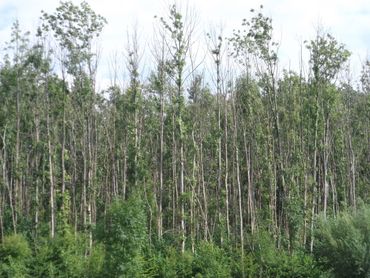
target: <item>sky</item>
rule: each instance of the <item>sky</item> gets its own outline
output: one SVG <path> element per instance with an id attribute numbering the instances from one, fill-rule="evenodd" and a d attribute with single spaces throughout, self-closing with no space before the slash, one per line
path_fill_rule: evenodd
<path id="1" fill-rule="evenodd" d="M 274 39 L 280 43 L 279 57 L 282 68 L 298 69 L 301 45 L 303 41 L 314 38 L 318 25 L 331 33 L 340 42 L 346 45 L 347 49 L 352 52 L 351 65 L 354 78 L 360 74 L 361 65 L 370 55 L 370 4 L 369 0 L 239 0 L 191 0 L 181 1 L 177 1 L 182 7 L 186 3 L 197 15 L 198 40 L 202 40 L 207 31 L 216 26 L 222 26 L 224 35 L 230 35 L 233 29 L 238 29 L 243 18 L 250 18 L 250 8 L 258 8 L 261 3 L 264 7 L 264 13 L 272 18 L 274 30 Z M 149 48 L 152 41 L 153 25 L 158 24 L 158 19 L 154 19 L 155 15 L 162 16 L 168 14 L 168 7 L 172 2 L 168 0 L 86 0 L 96 12 L 104 16 L 108 22 L 100 38 L 101 60 L 98 77 L 101 81 L 102 87 L 109 83 L 111 76 L 111 62 L 114 55 L 123 55 L 126 48 L 127 32 L 133 26 L 137 26 L 139 38 L 143 43 L 142 47 L 144 52 Z M 59 0 L 0 0 L 0 48 L 4 47 L 5 42 L 9 40 L 11 25 L 18 18 L 22 30 L 34 32 L 40 23 L 39 19 L 41 10 L 52 13 L 59 4 Z M 149 62 L 143 60 L 143 67 Z M 81 0 L 73 0 L 75 4 Z"/>

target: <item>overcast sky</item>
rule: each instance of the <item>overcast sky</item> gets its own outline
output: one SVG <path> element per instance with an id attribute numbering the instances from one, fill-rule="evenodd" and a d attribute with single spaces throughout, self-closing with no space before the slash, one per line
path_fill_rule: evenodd
<path id="1" fill-rule="evenodd" d="M 274 32 L 275 40 L 280 41 L 280 59 L 282 67 L 296 69 L 300 50 L 300 42 L 314 38 L 315 28 L 320 24 L 340 41 L 345 44 L 352 53 L 352 65 L 357 76 L 360 70 L 360 64 L 370 56 L 370 0 L 312 0 L 308 1 L 298 0 L 187 0 L 188 5 L 194 9 L 198 16 L 198 23 L 200 36 L 205 33 L 210 26 L 220 25 L 224 26 L 224 35 L 230 33 L 233 28 L 239 28 L 242 19 L 250 16 L 249 10 L 263 4 L 265 13 L 273 19 Z M 100 78 L 109 78 L 108 61 L 114 51 L 122 53 L 125 46 L 127 29 L 137 23 L 140 37 L 149 44 L 153 28 L 153 24 L 157 24 L 154 15 L 166 15 L 170 1 L 166 0 L 87 0 L 93 9 L 107 19 L 108 23 L 104 30 L 101 38 L 102 56 L 102 64 L 100 70 Z M 11 26 L 15 19 L 19 19 L 22 30 L 34 32 L 39 24 L 40 11 L 43 10 L 52 13 L 59 4 L 59 0 L 0 0 L 0 47 L 4 47 L 4 42 L 9 40 Z M 81 1 L 74 0 L 75 4 Z"/>

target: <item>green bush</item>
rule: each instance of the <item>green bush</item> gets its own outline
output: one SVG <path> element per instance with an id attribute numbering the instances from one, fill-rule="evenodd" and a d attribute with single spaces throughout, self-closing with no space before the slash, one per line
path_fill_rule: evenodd
<path id="1" fill-rule="evenodd" d="M 212 243 L 202 241 L 196 245 L 194 254 L 187 250 L 183 253 L 175 247 L 168 247 L 163 250 L 163 252 L 159 252 L 155 255 L 158 266 L 156 277 L 180 277 L 184 278 L 197 277 L 231 277 L 230 261 L 228 255 L 223 250 Z"/>
<path id="2" fill-rule="evenodd" d="M 32 265 L 30 271 L 32 277 L 66 277 L 71 278 L 76 277 L 101 277 L 104 259 L 104 247 L 100 244 L 94 244 L 90 255 L 89 252 L 86 236 L 82 234 L 75 234 L 65 229 L 62 233 L 57 233 L 56 238 L 52 239 L 45 237 L 39 238 L 35 243 L 34 255 L 32 259 Z"/>
<path id="3" fill-rule="evenodd" d="M 147 237 L 146 216 L 143 204 L 139 197 L 133 197 L 126 201 L 118 200 L 113 202 L 107 214 L 106 220 L 104 224 L 105 228 L 101 236 L 106 248 L 105 273 L 105 277 L 140 277 L 144 276 L 145 270 L 145 263 L 144 261 L 143 250 L 146 244 Z"/>
<path id="4" fill-rule="evenodd" d="M 244 254 L 243 263 L 241 263 L 241 250 L 235 250 L 229 253 L 231 258 L 230 263 L 231 273 L 231 277 L 243 277 L 243 273 L 244 273 L 244 277 L 251 278 L 258 277 L 258 273 L 259 267 L 256 262 L 256 260 L 253 255 L 254 254 L 250 253 Z"/>
<path id="5" fill-rule="evenodd" d="M 194 257 L 193 266 L 193 274 L 197 277 L 205 277 L 209 278 L 214 277 L 230 277 L 231 273 L 230 264 L 229 260 L 225 252 L 220 248 L 212 243 L 206 242 L 200 242 L 196 249 Z"/>
<path id="6" fill-rule="evenodd" d="M 255 271 L 255 276 L 258 272 L 258 276 L 263 277 L 285 277 L 290 278 L 297 277 L 320 277 L 323 273 L 316 263 L 313 257 L 303 251 L 299 250 L 290 253 L 283 249 L 276 248 L 273 238 L 269 233 L 262 231 L 252 239 L 253 243 L 254 249 L 250 254 L 254 257 L 255 263 L 258 267 Z"/>
<path id="7" fill-rule="evenodd" d="M 183 278 L 192 277 L 192 272 L 193 254 L 187 250 L 183 254 L 178 250 L 173 247 L 168 247 L 165 253 L 165 257 L 160 259 L 161 265 L 160 263 L 159 273 L 158 277 L 168 278 L 175 277 L 179 277 Z"/>
<path id="8" fill-rule="evenodd" d="M 68 233 L 63 235 L 57 234 L 54 239 L 44 238 L 40 238 L 36 243 L 32 273 L 34 277 L 84 277 L 85 271 L 84 262 L 85 264 L 85 259 L 86 243 L 84 239 L 81 235 L 75 235 Z"/>
<path id="9" fill-rule="evenodd" d="M 315 254 L 324 266 L 329 270 L 337 277 L 370 277 L 370 207 L 363 206 L 356 212 L 350 213 L 346 212 L 342 213 L 337 218 L 333 218 L 326 220 L 321 218 L 316 234 L 317 242 L 316 240 Z"/>
<path id="10" fill-rule="evenodd" d="M 96 243 L 98 244 L 95 244 L 91 253 L 87 258 L 85 261 L 85 266 L 84 277 L 92 278 L 96 277 L 97 278 L 102 277 L 103 273 L 104 262 L 105 256 L 105 252 L 104 245 L 100 243 Z"/>
<path id="11" fill-rule="evenodd" d="M 27 241 L 22 235 L 16 234 L 18 235 L 11 235 L 5 237 L 3 242 L 0 246 L 0 277 L 27 277 L 28 269 L 27 265 L 31 256 L 31 250 Z"/>

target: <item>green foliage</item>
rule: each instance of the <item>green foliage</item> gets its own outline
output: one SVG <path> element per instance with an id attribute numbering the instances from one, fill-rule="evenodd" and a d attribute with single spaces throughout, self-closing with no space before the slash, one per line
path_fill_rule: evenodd
<path id="1" fill-rule="evenodd" d="M 31 257 L 31 250 L 27 241 L 22 235 L 16 234 L 16 235 L 5 236 L 3 243 L 0 246 L 0 276 L 3 277 L 15 278 L 18 277 L 27 277 L 27 266 Z"/>
<path id="2" fill-rule="evenodd" d="M 105 254 L 104 247 L 100 242 L 93 245 L 92 250 L 88 249 L 87 239 L 85 235 L 79 233 L 75 234 L 69 226 L 65 224 L 61 230 L 59 231 L 54 239 L 43 237 L 38 238 L 34 243 L 34 255 L 29 271 L 32 277 L 101 277 L 103 269 Z"/>
<path id="3" fill-rule="evenodd" d="M 339 44 L 335 38 L 331 35 L 327 33 L 323 35 L 318 34 L 315 40 L 310 41 L 307 47 L 311 52 L 311 56 L 310 61 L 316 81 L 327 81 L 333 79 L 337 74 L 339 70 L 348 59 L 350 55 L 350 51 L 346 50 L 344 44 Z"/>
<path id="4" fill-rule="evenodd" d="M 76 236 L 71 233 L 68 233 L 63 235 L 56 235 L 55 239 L 40 238 L 36 243 L 34 260 L 32 270 L 32 275 L 38 277 L 84 277 L 85 270 L 84 266 L 85 258 L 85 247 L 86 245 L 82 237 L 78 235 Z"/>
<path id="5" fill-rule="evenodd" d="M 231 274 L 230 263 L 224 251 L 213 243 L 205 242 L 200 242 L 197 247 L 194 257 L 193 266 L 193 275 L 196 277 L 209 277 L 207 278 L 216 277 L 230 277 Z"/>
<path id="6" fill-rule="evenodd" d="M 104 269 L 104 262 L 106 254 L 105 251 L 104 245 L 101 243 L 96 243 L 93 247 L 93 248 L 90 255 L 85 259 L 85 263 L 84 267 L 85 269 L 84 273 L 85 277 L 92 278 L 96 277 L 97 278 L 102 277 Z"/>
<path id="7" fill-rule="evenodd" d="M 178 8 L 175 4 L 171 5 L 169 14 L 168 19 L 160 18 L 160 20 L 164 28 L 169 34 L 172 41 L 172 45 L 170 47 L 173 54 L 171 63 L 169 63 L 170 70 L 175 70 L 177 74 L 176 80 L 176 84 L 179 89 L 182 85 L 182 75 L 185 64 L 186 52 L 189 46 L 188 35 L 190 35 L 186 33 L 186 28 L 183 16 L 178 10 Z"/>
<path id="8" fill-rule="evenodd" d="M 253 9 L 249 10 L 253 15 L 249 22 L 247 19 L 243 19 L 242 24 L 242 30 L 234 30 L 233 36 L 229 40 L 233 50 L 231 54 L 239 63 L 247 67 L 250 67 L 250 55 L 253 54 L 267 64 L 272 65 L 276 64 L 278 59 L 277 54 L 277 50 L 274 49 L 278 44 L 272 41 L 272 33 L 273 29 L 272 24 L 272 19 L 262 14 L 263 5 L 261 5 L 258 13 Z"/>
<path id="9" fill-rule="evenodd" d="M 139 277 L 145 272 L 144 268 L 143 249 L 146 244 L 147 235 L 146 226 L 146 217 L 142 201 L 138 196 L 134 196 L 126 201 L 118 200 L 114 201 L 110 207 L 104 224 L 105 226 L 102 236 L 106 249 L 105 274 L 109 277 Z"/>
<path id="10" fill-rule="evenodd" d="M 183 278 L 192 276 L 192 270 L 193 256 L 191 252 L 185 251 L 183 254 L 174 248 L 169 246 L 165 252 L 165 256 L 161 258 L 160 263 L 159 273 L 158 277 L 164 277 L 168 278 L 173 277 L 181 277 Z"/>
<path id="11" fill-rule="evenodd" d="M 363 206 L 356 211 L 351 213 L 347 212 L 341 213 L 337 218 L 327 219 L 321 219 L 319 226 L 316 233 L 317 238 L 317 242 L 315 250 L 315 255 L 320 259 L 322 264 L 329 270 L 331 270 L 336 277 L 369 277 L 370 273 L 370 206 Z"/>
<path id="12" fill-rule="evenodd" d="M 262 231 L 252 238 L 250 243 L 252 248 L 250 255 L 253 259 L 254 263 L 249 263 L 254 271 L 253 274 L 257 272 L 259 276 L 264 277 L 321 277 L 322 271 L 316 263 L 313 257 L 298 249 L 290 253 L 281 248 L 277 248 L 271 234 Z"/>
<path id="13" fill-rule="evenodd" d="M 53 31 L 55 37 L 64 49 L 68 50 L 68 60 L 64 62 L 69 73 L 73 74 L 79 71 L 79 66 L 92 59 L 91 46 L 93 39 L 99 36 L 103 28 L 106 23 L 106 19 L 100 15 L 96 14 L 91 8 L 88 3 L 84 1 L 78 6 L 74 5 L 71 1 L 62 2 L 62 1 L 54 14 L 49 14 L 43 11 L 42 14 L 43 23 L 42 28 L 44 32 Z M 43 34 L 40 28 L 38 31 L 39 35 Z"/>

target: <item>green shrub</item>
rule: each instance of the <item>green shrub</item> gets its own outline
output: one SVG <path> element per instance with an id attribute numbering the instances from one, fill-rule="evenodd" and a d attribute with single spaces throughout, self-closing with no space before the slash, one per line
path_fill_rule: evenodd
<path id="1" fill-rule="evenodd" d="M 81 234 L 75 234 L 70 231 L 65 230 L 62 232 L 57 234 L 55 238 L 51 239 L 47 237 L 39 238 L 35 243 L 34 255 L 32 259 L 32 264 L 30 272 L 32 277 L 66 277 L 71 278 L 76 277 L 101 277 L 102 273 L 104 258 L 104 247 L 100 244 L 94 244 L 90 254 L 88 254 L 88 246 L 86 237 Z"/>
<path id="2" fill-rule="evenodd" d="M 326 220 L 321 218 L 316 234 L 317 242 L 316 240 L 315 254 L 322 264 L 337 277 L 370 277 L 370 207 L 363 206 L 356 212 L 351 213 L 345 212 L 335 218 Z"/>
<path id="3" fill-rule="evenodd" d="M 230 257 L 231 256 L 230 264 L 231 272 L 231 277 L 243 277 L 243 271 L 244 273 L 244 277 L 251 278 L 258 277 L 258 273 L 259 267 L 257 264 L 255 259 L 252 253 L 250 253 L 244 254 L 243 262 L 242 266 L 241 259 L 241 250 L 236 250 L 232 252 L 231 251 Z"/>
<path id="4" fill-rule="evenodd" d="M 255 249 L 249 254 L 253 256 L 258 269 L 254 271 L 261 277 L 285 277 L 290 278 L 297 277 L 321 277 L 322 272 L 311 255 L 299 250 L 292 253 L 291 254 L 285 250 L 277 248 L 273 238 L 269 233 L 262 231 L 252 240 Z"/>
<path id="5" fill-rule="evenodd" d="M 158 277 L 168 278 L 175 277 L 179 277 L 183 278 L 192 277 L 192 271 L 193 255 L 190 251 L 186 251 L 182 254 L 180 251 L 173 247 L 168 247 L 163 255 L 159 255 L 159 260 L 158 260 L 160 264 Z"/>
<path id="6" fill-rule="evenodd" d="M 212 243 L 206 242 L 200 242 L 196 249 L 194 257 L 193 266 L 193 274 L 197 277 L 205 277 L 209 278 L 214 277 L 230 277 L 231 273 L 230 264 L 229 260 L 225 252 L 220 248 Z"/>
<path id="7" fill-rule="evenodd" d="M 104 243 L 106 248 L 105 271 L 105 277 L 142 277 L 145 272 L 143 250 L 146 244 L 147 237 L 146 216 L 143 204 L 139 197 L 133 197 L 126 201 L 118 200 L 113 202 L 107 214 L 105 225 L 105 229 L 103 229 L 102 240 Z"/>
<path id="8" fill-rule="evenodd" d="M 67 233 L 63 235 L 57 234 L 54 239 L 44 238 L 40 238 L 36 243 L 32 273 L 34 277 L 84 277 L 85 271 L 85 262 L 86 242 L 81 235 L 74 235 L 70 233 Z"/>
<path id="9" fill-rule="evenodd" d="M 97 277 L 102 277 L 103 273 L 104 262 L 105 256 L 105 252 L 104 245 L 100 243 L 96 243 L 98 244 L 95 244 L 91 253 L 87 258 L 85 261 L 85 269 L 84 273 L 85 277 L 92 278 Z"/>
<path id="10" fill-rule="evenodd" d="M 0 277 L 27 277 L 28 269 L 27 265 L 30 257 L 31 257 L 31 250 L 27 241 L 22 235 L 16 234 L 18 235 L 11 235 L 5 237 L 3 242 L 0 246 Z"/>

